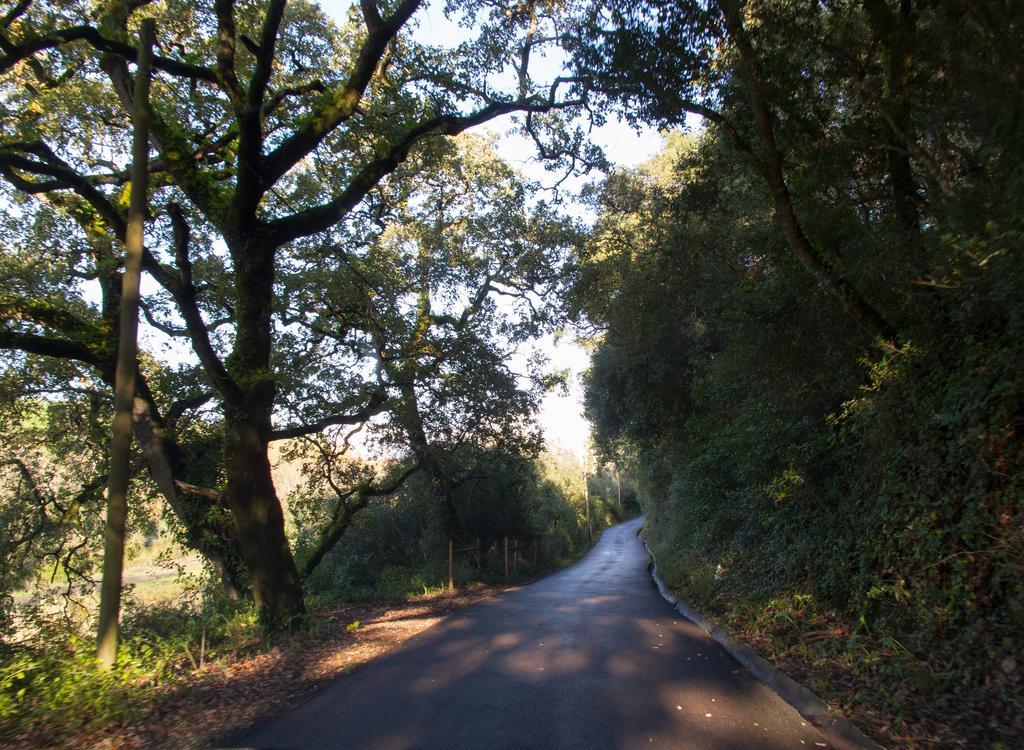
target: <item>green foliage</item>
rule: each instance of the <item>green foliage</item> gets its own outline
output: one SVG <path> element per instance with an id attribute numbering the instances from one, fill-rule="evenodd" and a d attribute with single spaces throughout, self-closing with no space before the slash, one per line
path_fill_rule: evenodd
<path id="1" fill-rule="evenodd" d="M 21 641 L 4 648 L 0 662 L 0 738 L 18 738 L 44 745 L 59 745 L 63 736 L 135 718 L 147 692 L 157 687 L 177 684 L 200 666 L 200 658 L 209 661 L 248 651 L 261 643 L 261 635 L 253 611 L 219 599 L 212 591 L 199 606 L 196 595 L 174 602 L 129 609 L 125 614 L 117 662 L 111 670 L 103 670 L 96 661 L 94 636 L 83 634 L 80 628 L 66 618 L 49 615 L 40 610 L 23 612 Z"/>
<path id="2" fill-rule="evenodd" d="M 583 492 L 583 469 L 575 457 L 567 453 L 543 453 L 538 459 L 496 451 L 487 451 L 475 455 L 451 495 L 454 526 L 448 506 L 440 501 L 426 476 L 413 476 L 395 495 L 375 500 L 356 517 L 347 533 L 306 582 L 315 601 L 330 602 L 358 599 L 401 599 L 438 590 L 447 585 L 447 551 L 450 538 L 461 552 L 456 556 L 455 583 L 461 585 L 480 580 L 497 582 L 503 580 L 503 539 L 518 541 L 523 562 L 518 567 L 519 575 L 529 575 L 560 566 L 589 548 Z M 608 499 L 591 493 L 594 538 L 607 526 L 620 520 L 614 498 Z M 300 522 L 298 549 L 314 542 L 305 536 Z M 475 548 L 479 539 L 482 567 L 477 569 Z M 316 504 L 307 499 L 300 512 L 304 514 Z M 632 487 L 623 482 L 628 507 Z M 601 475 L 590 477 L 593 488 L 600 485 Z"/>
<path id="3" fill-rule="evenodd" d="M 754 266 L 726 275 L 703 266 L 722 264 L 714 240 L 689 226 L 673 225 L 664 240 L 635 261 L 607 310 L 591 311 L 611 321 L 588 378 L 588 408 L 605 452 L 632 458 L 649 520 L 647 532 L 663 555 L 666 574 L 704 605 L 753 594 L 770 598 L 777 591 L 804 584 L 861 618 L 867 627 L 896 633 L 910 649 L 933 652 L 936 662 L 984 678 L 987 668 L 967 652 L 967 643 L 983 639 L 993 660 L 1004 658 L 1019 627 L 1021 537 L 1018 522 L 1021 510 L 1019 425 L 1022 403 L 1020 307 L 1011 290 L 1020 288 L 1020 247 L 1012 235 L 985 244 L 984 266 L 955 265 L 958 288 L 950 294 L 948 328 L 926 344 L 858 355 L 841 316 L 818 310 L 815 319 L 793 312 L 813 298 L 800 271 L 777 260 L 770 271 Z M 670 271 L 693 262 L 697 275 L 674 279 Z M 652 265 L 663 289 L 651 289 Z M 857 386 L 864 365 L 870 382 Z"/>
<path id="4" fill-rule="evenodd" d="M 681 52 L 648 37 L 643 8 L 621 19 L 624 37 L 676 58 L 678 91 L 712 104 L 736 131 L 714 125 L 694 136 L 672 135 L 663 154 L 642 169 L 613 175 L 594 193 L 601 212 L 591 239 L 580 248 L 573 305 L 579 317 L 599 329 L 585 397 L 599 449 L 634 477 L 647 518 L 646 530 L 666 577 L 696 606 L 728 619 L 770 629 L 798 610 L 835 610 L 882 652 L 902 651 L 890 668 L 910 665 L 922 690 L 945 689 L 993 706 L 992 738 L 1005 740 L 1019 730 L 1010 718 L 1018 691 L 1024 617 L 1024 500 L 1021 427 L 1024 422 L 1024 257 L 1015 162 L 1022 152 L 1018 94 L 1009 114 L 985 73 L 1000 78 L 978 59 L 1004 34 L 995 26 L 1017 13 L 997 3 L 914 8 L 914 38 L 865 14 L 892 4 L 837 4 L 806 18 L 788 3 L 748 3 L 747 32 L 754 38 L 797 218 L 803 231 L 899 329 L 897 341 L 873 341 L 793 256 L 772 215 L 761 154 L 743 152 L 755 127 L 749 96 L 750 79 L 736 57 L 736 37 L 713 25 L 680 40 Z M 632 69 L 627 58 L 605 59 L 632 88 L 616 92 L 623 101 L 641 100 L 664 121 L 680 121 L 686 107 L 623 73 Z M 890 58 L 902 43 L 914 48 L 901 95 Z M 969 90 L 948 90 L 932 73 L 952 69 Z M 717 84 L 711 96 L 691 74 L 707 63 Z M 968 30 L 954 30 L 956 21 L 983 9 L 989 15 Z M 891 121 L 899 105 L 913 131 L 894 133 Z M 699 47 L 705 31 L 720 38 L 719 50 Z"/>
<path id="5" fill-rule="evenodd" d="M 102 671 L 95 662 L 92 642 L 71 636 L 64 651 L 49 648 L 23 652 L 0 667 L 0 718 L 4 734 L 30 731 L 38 725 L 52 722 L 52 717 L 59 716 L 72 728 L 111 722 L 131 715 L 130 689 L 121 683 L 119 676 L 131 671 L 141 658 L 149 658 L 148 648 L 138 649 L 126 644 L 119 658 L 117 674 Z"/>
<path id="6" fill-rule="evenodd" d="M 447 3 L 442 11 L 466 32 L 456 45 L 425 44 L 415 32 L 427 4 L 353 3 L 334 17 L 314 2 L 199 4 L 171 0 L 157 4 L 21 3 L 6 17 L 0 83 L 5 109 L 0 128 L 0 201 L 11 207 L 0 220 L 7 241 L 0 253 L 0 376 L 19 381 L 23 392 L 4 388 L 0 408 L 32 391 L 74 406 L 81 389 L 109 401 L 129 182 L 131 62 L 141 20 L 152 17 L 160 30 L 149 102 L 152 157 L 144 271 L 151 281 L 143 297 L 136 434 L 142 464 L 168 504 L 179 539 L 220 567 L 228 586 L 261 602 L 271 625 L 302 617 L 302 589 L 265 458 L 272 439 L 303 436 L 339 447 L 352 427 L 362 425 L 389 454 L 412 452 L 438 488 L 450 481 L 444 465 L 451 445 L 510 443 L 537 447 L 536 400 L 507 365 L 507 352 L 551 321 L 560 262 L 576 228 L 558 211 L 531 198 L 532 189 L 482 141 L 456 135 L 500 115 L 531 112 L 530 134 L 546 145 L 549 158 L 573 172 L 575 157 L 590 150 L 572 121 L 582 89 L 572 77 L 539 77 L 538 61 L 559 42 L 564 6 L 553 2 L 515 13 L 473 1 Z M 327 547 L 344 531 L 329 522 L 319 537 Z M 384 492 L 359 475 L 357 497 Z M 84 439 L 71 424 L 66 442 Z"/>

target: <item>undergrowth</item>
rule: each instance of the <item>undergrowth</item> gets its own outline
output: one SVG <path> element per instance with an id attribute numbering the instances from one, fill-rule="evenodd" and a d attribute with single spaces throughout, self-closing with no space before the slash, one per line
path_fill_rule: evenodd
<path id="1" fill-rule="evenodd" d="M 60 737 L 121 722 L 131 721 L 157 688 L 173 686 L 207 663 L 256 651 L 266 643 L 251 609 L 221 603 L 201 609 L 187 602 L 150 605 L 125 612 L 122 629 L 122 640 L 116 664 L 109 671 L 100 667 L 95 658 L 95 641 L 76 623 L 60 616 L 29 612 L 32 621 L 23 624 L 24 638 L 6 646 L 0 657 L 0 739 L 30 738 L 39 746 L 58 744 Z"/>

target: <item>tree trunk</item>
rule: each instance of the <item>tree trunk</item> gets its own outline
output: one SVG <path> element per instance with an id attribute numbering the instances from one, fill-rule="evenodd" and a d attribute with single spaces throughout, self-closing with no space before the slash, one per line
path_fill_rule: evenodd
<path id="1" fill-rule="evenodd" d="M 133 112 L 133 137 L 130 198 L 119 324 L 117 355 L 114 383 L 115 413 L 112 431 L 107 497 L 107 507 L 97 643 L 97 656 L 102 668 L 111 669 L 116 661 L 119 642 L 119 625 L 128 503 L 128 487 L 131 474 L 131 448 L 136 371 L 139 294 L 148 185 L 149 119 L 148 102 L 150 82 L 150 69 L 155 39 L 155 21 L 148 19 L 142 23 Z"/>
<path id="2" fill-rule="evenodd" d="M 914 24 L 910 0 L 900 0 L 898 14 L 894 14 L 884 0 L 864 0 L 864 8 L 874 36 L 881 42 L 886 60 L 887 74 L 882 99 L 893 122 L 886 125 L 886 156 L 894 213 L 904 235 L 904 240 L 915 249 L 920 231 L 920 222 L 917 201 L 917 185 L 913 175 L 909 149 L 902 140 L 912 132 L 911 115 L 910 78 L 911 51 L 913 46 Z"/>
<path id="3" fill-rule="evenodd" d="M 896 330 L 886 319 L 835 267 L 828 257 L 812 244 L 799 221 L 785 178 L 782 155 L 777 144 L 774 121 L 768 103 L 766 87 L 757 55 L 744 27 L 741 8 L 737 0 L 719 0 L 719 5 L 728 35 L 738 51 L 751 105 L 754 115 L 758 139 L 763 155 L 765 174 L 773 200 L 775 211 L 788 244 L 796 257 L 821 285 L 840 301 L 858 323 L 869 332 L 889 340 L 896 339 Z"/>
<path id="4" fill-rule="evenodd" d="M 615 476 L 617 495 L 617 505 L 620 518 L 623 514 L 623 508 L 621 496 L 621 492 L 620 475 L 616 466 L 615 472 Z"/>
<path id="5" fill-rule="evenodd" d="M 401 401 L 395 406 L 395 412 L 402 424 L 409 440 L 409 445 L 420 467 L 420 471 L 429 483 L 431 493 L 436 500 L 441 511 L 444 530 L 448 536 L 455 536 L 459 530 L 458 514 L 454 502 L 451 485 L 451 478 L 439 459 L 437 451 L 430 443 L 425 431 L 423 418 L 419 408 L 418 397 L 411 369 L 406 371 L 393 371 L 392 375 L 401 395 Z"/>
<path id="6" fill-rule="evenodd" d="M 184 527 L 183 543 L 201 554 L 214 566 L 229 597 L 238 600 L 247 590 L 246 577 L 228 514 L 220 512 L 219 504 L 205 497 L 182 495 L 174 481 L 181 477 L 185 469 L 184 460 L 178 447 L 171 437 L 166 423 L 160 414 L 145 379 L 138 375 L 133 411 L 134 437 L 145 458 L 149 474 L 159 490 Z"/>
<path id="7" fill-rule="evenodd" d="M 302 584 L 285 532 L 283 512 L 273 484 L 268 452 L 272 413 L 276 390 L 271 361 L 275 248 L 261 236 L 261 226 L 254 224 L 246 226 L 232 237 L 229 244 L 234 268 L 236 339 L 226 367 L 240 391 L 225 406 L 224 464 L 227 480 L 226 498 L 262 625 L 270 632 L 287 630 L 299 625 L 305 614 Z"/>
<path id="8" fill-rule="evenodd" d="M 301 624 L 305 611 L 301 581 L 286 537 L 283 512 L 272 481 L 267 442 L 258 426 L 230 414 L 226 420 L 225 451 L 224 464 L 227 477 L 227 500 L 231 513 L 238 543 L 249 577 L 252 593 L 263 627 L 272 632 L 288 630 Z"/>
<path id="9" fill-rule="evenodd" d="M 912 113 L 911 69 L 915 43 L 915 24 L 911 0 L 900 0 L 895 14 L 884 0 L 864 0 L 866 15 L 873 34 L 881 42 L 886 60 L 886 79 L 880 109 L 885 126 L 885 142 L 888 176 L 892 199 L 892 211 L 907 258 L 908 271 L 917 279 L 927 279 L 931 272 L 926 245 L 923 241 L 920 212 L 921 202 L 911 160 L 911 142 L 915 140 Z M 942 301 L 935 287 L 910 283 L 909 287 L 920 308 L 911 312 L 917 325 L 925 327 L 942 326 Z"/>

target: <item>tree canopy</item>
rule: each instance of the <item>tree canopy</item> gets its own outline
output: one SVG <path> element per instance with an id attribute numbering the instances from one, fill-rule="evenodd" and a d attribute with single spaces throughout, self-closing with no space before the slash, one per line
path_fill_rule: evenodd
<path id="1" fill-rule="evenodd" d="M 219 566 L 229 587 L 251 590 L 269 625 L 280 628 L 302 612 L 301 578 L 291 555 L 266 455 L 269 442 L 358 425 L 386 412 L 405 415 L 407 437 L 418 429 L 411 390 L 419 382 L 422 397 L 449 404 L 432 419 L 452 419 L 455 408 L 487 404 L 467 394 L 487 387 L 490 372 L 470 365 L 473 357 L 499 365 L 468 320 L 490 314 L 489 295 L 506 294 L 525 300 L 552 274 L 537 265 L 559 238 L 527 251 L 522 243 L 461 272 L 431 261 L 461 262 L 487 248 L 424 247 L 417 253 L 412 217 L 430 210 L 416 186 L 453 157 L 444 140 L 497 116 L 518 112 L 536 139 L 574 139 L 557 114 L 579 104 L 579 88 L 571 79 L 536 80 L 531 61 L 557 40 L 558 5 L 531 4 L 511 13 L 484 3 L 451 4 L 449 15 L 466 23 L 467 38 L 448 48 L 418 43 L 409 31 L 420 3 L 410 0 L 390 8 L 364 1 L 336 24 L 312 3 L 110 3 L 95 13 L 89 3 L 22 3 L 5 18 L 3 58 L 5 109 L 0 157 L 13 232 L 3 262 L 12 268 L 0 302 L 4 322 L 0 346 L 14 353 L 15 371 L 30 356 L 51 357 L 43 370 L 85 379 L 95 391 L 111 384 L 126 197 L 131 188 L 126 171 L 135 29 L 142 17 L 155 17 L 160 27 L 151 100 L 154 187 L 149 198 L 152 220 L 143 269 L 156 288 L 144 298 L 144 321 L 179 345 L 148 352 L 155 366 L 139 370 L 134 429 L 150 475 L 185 527 L 185 540 Z M 176 429 L 180 418 L 197 409 L 219 410 L 219 461 L 212 475 L 195 476 Z M 458 202 L 484 223 L 490 211 L 509 219 L 512 174 L 478 160 Z M 517 220 L 526 238 L 558 221 L 540 210 Z M 410 320 L 407 270 L 417 267 L 419 309 Z M 429 377 L 449 393 L 426 394 Z M 487 415 L 457 417 L 487 427 Z M 432 300 L 431 284 L 448 297 Z"/>
<path id="2" fill-rule="evenodd" d="M 745 613 L 820 606 L 859 634 L 897 643 L 930 685 L 998 707 L 973 744 L 1009 743 L 1019 728 L 1022 518 L 1024 102 L 1024 5 L 997 0 L 607 0 L 588 4 L 454 0 L 428 10 L 420 0 L 360 0 L 334 18 L 310 0 L 20 1 L 0 18 L 0 422 L 1 595 L 47 564 L 70 579 L 88 569 L 98 531 L 94 510 L 104 484 L 128 205 L 134 188 L 127 167 L 140 21 L 157 20 L 142 340 L 134 405 L 136 525 L 148 524 L 145 508 L 162 502 L 181 543 L 202 554 L 233 596 L 252 598 L 266 627 L 280 632 L 303 620 L 306 583 L 361 578 L 372 561 L 397 569 L 432 545 L 519 534 L 562 539 L 567 554 L 588 542 L 591 505 L 602 523 L 622 513 L 620 478 L 645 511 L 647 533 L 672 584 L 701 607 L 740 624 Z M 584 394 L 599 461 L 615 470 L 588 471 L 544 453 L 537 405 L 558 379 L 526 354 L 530 340 L 572 324 L 593 353 Z M 545 164 L 575 176 L 606 164 L 584 128 L 611 119 L 664 130 L 664 150 L 639 168 L 607 170 L 579 194 L 580 219 L 499 156 L 496 141 L 471 129 L 505 117 Z M 271 471 L 272 444 L 304 468 L 285 510 Z M 442 14 L 459 37 L 441 41 L 424 32 L 431 13 Z M 376 450 L 375 459 L 352 457 L 355 442 Z"/>

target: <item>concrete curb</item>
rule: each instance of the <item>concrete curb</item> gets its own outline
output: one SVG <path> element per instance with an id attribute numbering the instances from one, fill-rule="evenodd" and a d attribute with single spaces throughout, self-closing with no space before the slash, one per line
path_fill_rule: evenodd
<path id="1" fill-rule="evenodd" d="M 848 720 L 833 713 L 823 701 L 806 688 L 773 666 L 745 644 L 732 641 L 722 628 L 708 620 L 676 597 L 667 586 L 657 571 L 657 563 L 653 552 L 638 530 L 637 535 L 644 544 L 650 558 L 649 572 L 661 595 L 668 602 L 682 615 L 697 625 L 751 673 L 795 709 L 810 723 L 838 750 L 883 750 L 880 746 L 868 738 Z"/>

